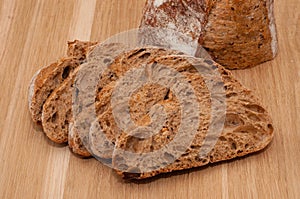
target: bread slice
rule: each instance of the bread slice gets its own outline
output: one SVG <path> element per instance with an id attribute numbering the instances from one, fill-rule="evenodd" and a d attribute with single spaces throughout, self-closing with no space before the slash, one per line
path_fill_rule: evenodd
<path id="1" fill-rule="evenodd" d="M 83 64 L 79 67 L 75 69 L 71 75 L 57 88 L 51 94 L 46 101 L 43 106 L 42 117 L 42 123 L 43 129 L 48 138 L 53 141 L 57 143 L 64 143 L 68 142 L 69 146 L 74 153 L 84 157 L 89 157 L 90 154 L 82 142 L 78 133 L 78 129 L 73 125 L 72 100 L 73 91 L 74 85 L 78 71 L 87 66 Z M 105 56 L 104 62 L 108 63 L 114 59 L 109 56 L 115 52 L 125 49 L 122 44 L 113 43 L 113 44 L 104 45 L 98 46 L 93 46 L 93 49 L 88 56 L 87 59 L 92 62 Z M 79 50 L 78 47 L 74 46 L 73 45 L 78 45 L 78 41 L 77 43 L 71 43 L 72 47 L 69 47 L 68 55 L 75 55 L 78 57 L 83 57 L 87 51 Z"/>
<path id="2" fill-rule="evenodd" d="M 73 72 L 59 87 L 55 89 L 47 99 L 43 105 L 42 118 L 42 124 L 44 132 L 49 139 L 57 143 L 66 143 L 68 140 L 69 124 L 73 122 L 73 117 L 71 108 L 72 106 L 72 99 L 73 85 L 78 69 L 77 67 Z"/>
<path id="3" fill-rule="evenodd" d="M 86 61 L 86 54 L 88 51 L 88 49 L 93 50 L 90 48 L 96 44 L 93 42 L 85 42 L 76 41 L 72 42 L 69 42 L 69 46 L 68 53 L 69 57 L 60 59 L 60 60 L 43 68 L 36 73 L 32 79 L 30 84 L 28 100 L 29 102 L 29 108 L 32 118 L 34 122 L 41 122 L 42 110 L 43 105 L 46 100 L 57 87 L 59 87 L 62 82 L 69 77 L 70 74 L 81 64 Z"/>
<path id="4" fill-rule="evenodd" d="M 143 28 L 148 27 L 165 28 L 180 32 L 190 37 L 204 47 L 216 62 L 229 69 L 240 69 L 254 66 L 274 58 L 277 53 L 277 40 L 275 23 L 273 11 L 273 0 L 233 1 L 235 0 L 210 0 L 206 1 L 200 0 L 191 1 L 185 0 L 166 0 L 162 1 L 154 0 L 147 0 L 143 13 L 143 16 L 140 27 Z M 158 38 L 158 40 L 163 40 L 166 38 Z"/>
<path id="5" fill-rule="evenodd" d="M 42 118 L 42 123 L 43 129 L 47 137 L 51 140 L 56 143 L 68 143 L 69 146 L 72 152 L 83 157 L 90 157 L 90 153 L 88 151 L 84 146 L 79 136 L 79 135 L 73 127 L 72 101 L 72 97 L 73 91 L 74 81 L 79 68 L 76 68 L 70 77 L 63 82 L 48 98 L 45 103 L 43 107 Z"/>
<path id="6" fill-rule="evenodd" d="M 96 123 L 100 122 L 99 123 L 101 128 L 110 142 L 115 143 L 119 134 L 121 133 L 115 122 L 112 114 L 111 103 L 110 99 L 117 80 L 121 78 L 124 74 L 134 66 L 140 66 L 152 61 L 157 57 L 164 56 L 171 52 L 173 54 L 182 55 L 183 53 L 176 51 L 171 50 L 167 51 L 161 48 L 138 48 L 126 53 L 124 53 L 117 57 L 113 63 L 102 73 L 99 83 L 98 88 L 98 92 L 96 99 L 95 106 L 95 110 L 98 117 L 91 129 L 89 133 L 89 146 L 92 153 L 95 156 L 102 159 L 111 159 L 112 154 L 110 152 L 111 150 L 106 147 L 101 145 L 98 138 L 99 128 L 95 127 Z M 160 95 L 166 94 L 166 89 L 162 89 Z M 104 152 L 108 150 L 108 153 Z"/>
<path id="7" fill-rule="evenodd" d="M 231 73 L 213 61 L 179 55 L 169 50 L 153 48 L 144 48 L 128 52 L 118 58 L 105 73 L 115 74 L 113 79 L 106 80 L 97 97 L 99 120 L 94 122 L 99 123 L 107 138 L 115 148 L 109 148 L 100 139 L 99 132 L 91 130 L 89 138 L 93 154 L 112 163 L 118 174 L 127 179 L 142 179 L 154 176 L 158 174 L 197 167 L 242 156 L 259 151 L 269 144 L 273 136 L 273 126 L 269 115 L 256 97 L 233 77 Z M 158 133 L 148 138 L 136 137 L 128 134 L 128 132 L 118 126 L 112 108 L 111 99 L 113 91 L 116 87 L 116 82 L 133 69 L 141 67 L 146 64 L 153 70 L 148 73 L 154 75 L 153 71 L 159 63 L 181 73 L 193 88 L 198 104 L 191 104 L 195 107 L 191 111 L 199 111 L 199 125 L 192 125 L 183 130 L 181 138 L 188 137 L 192 128 L 196 128 L 196 133 L 191 143 L 187 148 L 178 146 L 172 152 L 181 151 L 185 152 L 176 158 L 169 152 L 153 159 L 141 159 L 145 153 L 152 153 L 161 149 L 175 140 L 181 124 L 180 119 L 183 115 L 180 100 L 171 89 L 166 89 L 163 85 L 150 84 L 140 88 L 132 95 L 129 102 L 130 112 L 130 117 L 134 123 L 140 126 L 149 125 L 156 112 L 151 111 L 151 107 L 158 105 L 164 107 L 166 115 L 166 121 Z M 211 107 L 218 111 L 223 103 L 218 103 L 216 107 L 212 105 L 211 94 L 206 83 L 211 84 L 213 88 L 224 87 L 225 91 L 226 112 L 223 128 L 212 149 L 208 146 L 213 136 L 207 134 L 210 128 L 215 126 L 220 118 L 213 118 Z M 224 85 L 213 76 L 202 77 L 194 67 L 194 62 L 201 71 L 213 70 L 220 74 Z M 147 56 L 134 56 L 143 51 L 147 51 Z M 160 165 L 159 160 L 166 162 L 173 160 L 170 164 Z M 136 155 L 124 157 L 125 152 L 131 152 Z M 221 100 L 221 96 L 217 93 L 214 98 Z M 208 153 L 201 153 L 203 149 Z M 107 154 L 103 153 L 105 149 Z"/>

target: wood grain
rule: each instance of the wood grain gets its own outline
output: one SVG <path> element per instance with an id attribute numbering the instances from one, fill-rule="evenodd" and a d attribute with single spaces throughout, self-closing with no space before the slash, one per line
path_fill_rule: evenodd
<path id="1" fill-rule="evenodd" d="M 116 33 L 138 27 L 144 2 L 140 0 L 25 0 L 0 0 L 0 103 L 0 198 L 135 198 L 279 198 L 300 198 L 300 68 L 300 4 L 298 0 L 275 0 L 275 12 L 279 38 L 280 52 L 276 59 L 251 69 L 239 71 L 234 71 L 234 75 L 245 85 L 258 95 L 272 116 L 275 128 L 275 137 L 271 145 L 263 152 L 241 159 L 224 163 L 166 178 L 162 178 L 143 184 L 125 183 L 108 168 L 93 159 L 80 159 L 71 154 L 67 147 L 57 146 L 47 140 L 39 128 L 31 122 L 27 104 L 27 91 L 30 80 L 33 75 L 40 67 L 50 63 L 65 54 L 66 48 L 66 41 L 76 39 L 102 41 Z"/>

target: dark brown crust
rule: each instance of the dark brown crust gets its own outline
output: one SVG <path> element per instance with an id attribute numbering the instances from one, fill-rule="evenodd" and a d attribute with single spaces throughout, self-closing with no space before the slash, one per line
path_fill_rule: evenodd
<path id="1" fill-rule="evenodd" d="M 203 33 L 203 37 L 198 41 L 209 53 L 216 62 L 230 69 L 239 69 L 254 66 L 266 61 L 273 59 L 274 56 L 271 48 L 272 38 L 269 26 L 270 22 L 268 15 L 267 0 L 261 1 L 262 0 L 248 1 L 242 1 L 230 0 L 228 1 L 220 0 L 215 3 L 208 16 L 208 22 L 205 26 Z"/>

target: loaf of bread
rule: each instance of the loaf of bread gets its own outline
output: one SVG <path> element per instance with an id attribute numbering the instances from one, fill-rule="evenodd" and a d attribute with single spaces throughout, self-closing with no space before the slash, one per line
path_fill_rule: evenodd
<path id="1" fill-rule="evenodd" d="M 91 152 L 97 157 L 108 162 L 112 162 L 112 165 L 123 178 L 130 179 L 142 179 L 154 176 L 158 174 L 197 167 L 246 155 L 261 150 L 269 144 L 273 136 L 272 122 L 269 115 L 255 96 L 235 79 L 230 72 L 211 60 L 189 57 L 175 51 L 157 48 L 140 48 L 120 55 L 104 72 L 100 80 L 99 92 L 96 101 L 96 110 L 99 118 L 92 124 L 98 123 L 107 138 L 115 147 L 110 149 L 101 142 L 98 129 L 92 127 L 89 136 Z M 153 72 L 158 64 L 168 67 L 181 73 L 194 89 L 197 104 L 193 104 L 195 110 L 199 112 L 200 122 L 196 127 L 197 131 L 191 144 L 179 158 L 174 159 L 171 153 L 166 153 L 162 156 L 147 160 L 140 159 L 144 153 L 151 153 L 161 149 L 174 140 L 180 128 L 180 119 L 182 115 L 180 100 L 170 89 L 158 84 L 147 84 L 135 92 L 129 101 L 130 117 L 134 123 L 140 126 L 149 125 L 152 116 L 151 107 L 159 105 L 164 107 L 166 114 L 166 121 L 158 133 L 148 138 L 142 138 L 131 135 L 118 126 L 116 119 L 113 113 L 112 96 L 118 81 L 131 70 L 147 65 L 154 70 L 148 73 L 155 76 Z M 213 70 L 219 73 L 224 83 L 226 108 L 225 122 L 224 127 L 213 148 L 204 156 L 200 156 L 200 150 L 207 147 L 204 141 L 208 133 L 212 120 L 211 110 L 212 106 L 211 94 L 206 84 L 205 78 L 201 76 L 195 68 L 194 62 L 201 71 Z M 166 162 L 171 159 L 175 161 L 170 164 L 153 166 L 153 162 L 159 159 Z M 214 88 L 223 84 L 213 76 L 208 80 Z M 183 137 L 188 136 L 192 126 L 183 130 Z M 141 155 L 123 157 L 127 151 Z M 113 78 L 105 78 L 109 75 L 113 74 Z M 220 103 L 215 109 L 221 109 Z M 220 97 L 217 93 L 216 98 Z"/>
<path id="2" fill-rule="evenodd" d="M 201 0 L 147 0 L 143 13 L 143 16 L 140 27 L 142 28 L 149 27 L 166 28 L 178 31 L 190 37 L 204 47 L 216 62 L 229 69 L 241 69 L 254 66 L 272 59 L 276 56 L 277 50 L 277 40 L 274 16 L 273 13 L 273 0 L 255 0 L 251 1 L 233 0 L 209 0 L 205 1 Z M 165 38 L 158 38 L 159 41 Z"/>

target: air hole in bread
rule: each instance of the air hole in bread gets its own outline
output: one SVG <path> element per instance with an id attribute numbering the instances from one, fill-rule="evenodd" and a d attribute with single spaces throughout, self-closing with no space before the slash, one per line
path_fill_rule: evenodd
<path id="1" fill-rule="evenodd" d="M 229 98 L 237 96 L 237 93 L 232 93 L 234 92 L 226 94 L 226 98 Z"/>
<path id="2" fill-rule="evenodd" d="M 265 112 L 264 108 L 261 107 L 261 106 L 253 104 L 248 104 L 243 106 L 250 110 L 258 113 L 264 113 Z"/>
<path id="3" fill-rule="evenodd" d="M 249 113 L 251 114 L 248 113 L 248 116 L 251 120 L 257 122 L 255 121 L 260 121 L 261 120 L 257 115 L 253 114 Z"/>
<path id="4" fill-rule="evenodd" d="M 104 64 L 106 64 L 111 63 L 111 59 L 107 58 L 103 60 Z"/>
<path id="5" fill-rule="evenodd" d="M 116 73 L 112 72 L 109 72 L 109 78 L 112 80 L 116 80 L 116 75 L 117 77 Z"/>
<path id="6" fill-rule="evenodd" d="M 139 55 L 139 59 L 146 59 L 150 57 L 151 55 L 151 53 L 146 53 L 142 54 L 140 57 Z"/>
<path id="7" fill-rule="evenodd" d="M 164 100 L 168 100 L 170 98 L 169 94 L 170 96 L 170 90 L 169 88 L 164 98 Z"/>
<path id="8" fill-rule="evenodd" d="M 56 111 L 52 116 L 51 118 L 51 122 L 54 123 L 58 120 L 58 115 Z"/>
<path id="9" fill-rule="evenodd" d="M 228 72 L 225 70 L 223 70 L 222 73 L 224 75 L 228 75 Z"/>
<path id="10" fill-rule="evenodd" d="M 69 76 L 71 69 L 71 67 L 70 66 L 66 66 L 68 67 L 64 67 L 66 68 L 64 69 L 62 74 L 62 78 L 65 79 Z"/>
<path id="11" fill-rule="evenodd" d="M 174 161 L 174 156 L 172 154 L 165 152 L 164 155 L 164 159 L 168 161 L 169 162 Z"/>
<path id="12" fill-rule="evenodd" d="M 268 128 L 271 133 L 274 129 L 272 124 L 268 124 L 267 127 Z"/>
<path id="13" fill-rule="evenodd" d="M 258 131 L 255 127 L 251 126 L 241 126 L 234 130 L 235 133 L 239 133 L 237 132 L 244 133 L 250 135 L 250 134 L 254 135 L 257 134 L 257 130 Z"/>
<path id="14" fill-rule="evenodd" d="M 53 89 L 49 90 L 49 92 L 47 96 L 47 98 L 50 96 L 53 91 Z M 42 109 L 43 105 L 43 103 L 41 106 Z M 42 110 L 41 111 L 42 113 Z"/>
<path id="15" fill-rule="evenodd" d="M 244 125 L 244 122 L 238 115 L 229 113 L 230 114 L 226 114 L 225 125 L 225 127 L 234 127 Z"/>
<path id="16" fill-rule="evenodd" d="M 231 148 L 232 150 L 236 150 L 237 148 L 236 143 L 234 142 L 231 143 Z"/>
<path id="17" fill-rule="evenodd" d="M 138 54 L 143 52 L 147 50 L 143 48 L 141 49 L 140 49 L 134 53 L 130 54 L 130 56 L 126 59 L 130 59 L 135 56 L 138 55 Z"/>
<path id="18" fill-rule="evenodd" d="M 227 140 L 224 136 L 220 136 L 219 139 L 221 141 L 227 141 Z"/>

